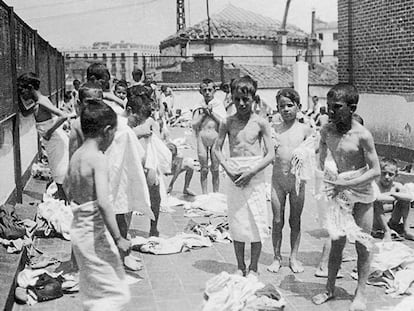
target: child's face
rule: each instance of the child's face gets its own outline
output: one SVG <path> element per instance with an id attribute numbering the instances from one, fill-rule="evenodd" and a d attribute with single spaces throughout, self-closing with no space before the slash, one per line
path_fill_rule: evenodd
<path id="1" fill-rule="evenodd" d="M 203 96 L 206 103 L 210 102 L 214 97 L 215 90 L 213 82 L 208 84 L 202 84 L 200 87 L 200 92 L 202 96 Z"/>
<path id="2" fill-rule="evenodd" d="M 245 94 L 236 89 L 234 92 L 233 97 L 233 101 L 235 105 L 237 112 L 238 115 L 244 117 L 250 116 L 252 112 L 252 107 L 254 100 L 252 95 L 250 94 Z"/>
<path id="3" fill-rule="evenodd" d="M 329 119 L 335 124 L 338 131 L 341 132 L 347 132 L 351 128 L 352 120 L 352 115 L 355 109 L 344 102 L 332 99 L 328 99 L 327 103 Z"/>
<path id="4" fill-rule="evenodd" d="M 298 105 L 288 98 L 283 96 L 281 96 L 277 104 L 278 110 L 282 118 L 285 122 L 295 120 L 299 109 L 298 110 Z"/>
<path id="5" fill-rule="evenodd" d="M 387 186 L 391 186 L 394 181 L 396 176 L 397 176 L 397 168 L 396 166 L 391 164 L 386 164 L 388 165 L 383 166 L 381 170 L 380 182 L 382 186 L 387 187 Z"/>
<path id="6" fill-rule="evenodd" d="M 127 96 L 127 91 L 125 87 L 121 86 L 117 86 L 114 92 L 115 96 L 116 96 L 121 99 L 124 100 Z"/>
<path id="7" fill-rule="evenodd" d="M 35 100 L 34 88 L 30 85 L 24 86 L 20 86 L 19 84 L 18 89 L 18 93 L 21 99 L 25 101 L 27 101 L 31 99 Z"/>

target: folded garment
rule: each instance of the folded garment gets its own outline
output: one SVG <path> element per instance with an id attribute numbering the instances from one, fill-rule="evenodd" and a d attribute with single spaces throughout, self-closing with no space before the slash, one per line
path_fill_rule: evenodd
<path id="1" fill-rule="evenodd" d="M 208 237 L 212 242 L 227 243 L 233 242 L 228 231 L 229 230 L 229 226 L 227 221 L 222 222 L 215 225 L 211 224 L 202 223 L 198 223 L 190 219 L 190 220 L 184 230 L 186 232 L 191 232 L 201 236 Z"/>
<path id="2" fill-rule="evenodd" d="M 188 203 L 184 205 L 184 211 L 185 209 L 184 216 L 187 217 L 208 217 L 213 216 L 217 217 L 222 216 L 226 216 L 228 211 L 227 202 L 227 195 L 220 193 L 211 193 L 195 196 L 194 201 L 188 204 Z"/>

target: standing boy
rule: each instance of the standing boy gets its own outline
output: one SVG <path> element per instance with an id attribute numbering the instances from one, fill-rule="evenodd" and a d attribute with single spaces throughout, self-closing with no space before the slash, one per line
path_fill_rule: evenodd
<path id="1" fill-rule="evenodd" d="M 207 181 L 209 166 L 209 159 L 211 163 L 210 168 L 212 176 L 213 192 L 219 192 L 219 163 L 213 150 L 213 146 L 218 136 L 218 129 L 220 124 L 226 117 L 226 112 L 223 103 L 214 98 L 215 90 L 215 83 L 210 79 L 204 79 L 200 85 L 200 92 L 203 97 L 203 101 L 193 112 L 193 117 L 192 126 L 195 133 L 197 144 L 197 152 L 200 164 L 200 181 L 203 194 L 207 194 Z"/>
<path id="2" fill-rule="evenodd" d="M 74 154 L 71 160 L 68 175 L 65 181 L 65 189 L 71 202 L 74 217 L 71 229 L 71 238 L 74 252 L 80 273 L 80 293 L 84 310 L 122 310 L 130 298 L 129 290 L 119 252 L 126 253 L 130 247 L 130 242 L 121 236 L 109 198 L 108 173 L 107 159 L 103 153 L 111 143 L 114 137 L 117 125 L 117 118 L 113 110 L 101 101 L 91 100 L 82 111 L 81 116 L 82 131 L 86 140 Z"/>
<path id="3" fill-rule="evenodd" d="M 385 158 L 380 161 L 381 175 L 377 183 L 379 189 L 379 193 L 374 204 L 374 213 L 375 221 L 384 231 L 384 240 L 391 241 L 391 230 L 396 231 L 399 235 L 400 233 L 407 239 L 414 240 L 414 235 L 411 231 L 408 221 L 410 203 L 413 199 L 413 197 L 405 191 L 403 185 L 395 181 L 398 174 L 397 162 L 393 159 Z M 391 219 L 387 222 L 386 218 L 384 214 L 384 208 L 388 205 L 392 211 Z M 403 222 L 402 226 L 399 224 L 402 217 Z"/>
<path id="4" fill-rule="evenodd" d="M 320 167 L 325 170 L 325 160 L 329 149 L 336 164 L 339 175 L 334 181 L 324 181 L 332 185 L 334 196 L 340 195 L 342 199 L 346 198 L 353 206 L 353 216 L 356 224 L 365 232 L 369 234 L 372 228 L 373 216 L 373 202 L 375 198 L 372 183 L 380 173 L 379 163 L 371 133 L 363 126 L 351 117 L 358 105 L 359 95 L 357 89 L 351 84 L 337 84 L 327 93 L 328 111 L 330 122 L 321 129 L 320 149 Z M 326 291 L 313 297 L 313 302 L 319 305 L 333 298 L 336 278 L 341 263 L 343 250 L 346 242 L 346 236 L 341 236 L 337 239 L 333 239 L 328 266 L 328 279 L 326 287 Z M 357 239 L 356 246 L 358 261 L 358 283 L 354 299 L 349 310 L 366 310 L 366 283 L 368 278 L 370 266 L 370 251 Z"/>
<path id="5" fill-rule="evenodd" d="M 297 259 L 301 233 L 301 216 L 304 204 L 305 194 L 305 185 L 304 181 L 297 180 L 295 174 L 292 173 L 292 159 L 295 151 L 312 133 L 310 126 L 300 122 L 297 118 L 297 114 L 300 108 L 300 101 L 299 94 L 293 89 L 287 88 L 279 91 L 276 97 L 278 110 L 282 119 L 280 123 L 275 123 L 274 128 L 278 144 L 276 152 L 273 170 L 271 200 L 273 214 L 272 239 L 274 251 L 274 261 L 267 269 L 271 272 L 277 273 L 281 266 L 282 257 L 281 256 L 282 232 L 285 220 L 285 207 L 287 198 L 289 195 L 290 215 L 289 222 L 291 230 L 290 238 L 291 250 L 289 264 L 291 270 L 295 273 L 303 272 L 303 266 Z"/>
<path id="6" fill-rule="evenodd" d="M 263 169 L 270 164 L 274 156 L 274 149 L 270 132 L 270 127 L 267 121 L 252 112 L 252 108 L 258 84 L 250 76 L 245 76 L 236 81 L 233 97 L 237 113 L 229 117 L 220 126 L 219 135 L 215 147 L 215 151 L 217 158 L 229 177 L 228 192 L 228 212 L 230 229 L 233 240 L 238 269 L 238 274 L 243 275 L 249 273 L 258 274 L 258 261 L 260 256 L 263 240 L 269 235 L 269 230 L 264 173 Z M 251 262 L 247 272 L 244 257 L 245 243 L 251 243 Z M 230 149 L 230 158 L 225 159 L 222 149 L 226 136 L 228 136 Z M 264 157 L 262 151 L 266 149 Z"/>

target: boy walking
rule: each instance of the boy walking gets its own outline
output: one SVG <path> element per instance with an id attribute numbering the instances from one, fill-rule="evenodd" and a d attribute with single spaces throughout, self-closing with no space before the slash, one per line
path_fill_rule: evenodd
<path id="1" fill-rule="evenodd" d="M 200 171 L 200 181 L 203 194 L 207 194 L 207 181 L 209 166 L 209 159 L 211 163 L 210 169 L 212 176 L 213 192 L 219 192 L 219 163 L 213 150 L 213 146 L 218 136 L 218 130 L 220 123 L 226 118 L 226 111 L 223 103 L 214 98 L 215 90 L 214 82 L 210 79 L 204 79 L 200 85 L 200 92 L 203 97 L 203 101 L 198 108 L 194 109 L 193 116 L 192 126 L 195 132 L 197 144 L 197 152 L 201 168 Z"/>
<path id="2" fill-rule="evenodd" d="M 228 211 L 230 231 L 233 239 L 238 269 L 237 273 L 241 275 L 248 273 L 258 274 L 258 261 L 260 256 L 263 240 L 269 235 L 269 230 L 264 173 L 263 169 L 270 164 L 274 156 L 274 149 L 270 132 L 270 127 L 267 121 L 252 112 L 252 108 L 258 84 L 250 76 L 245 76 L 236 81 L 233 97 L 237 113 L 227 118 L 225 122 L 221 123 L 219 133 L 215 147 L 215 153 L 219 162 L 223 167 L 229 177 L 228 186 Z M 244 258 L 245 243 L 251 243 L 251 262 L 247 271 Z M 230 149 L 230 158 L 225 159 L 222 149 L 226 136 L 228 136 Z M 262 150 L 266 150 L 264 157 Z M 265 144 L 263 149 L 262 142 Z"/>
<path id="3" fill-rule="evenodd" d="M 320 149 L 320 167 L 325 170 L 325 160 L 329 149 L 336 165 L 338 173 L 334 180 L 324 181 L 332 186 L 332 198 L 338 198 L 352 208 L 352 215 L 357 225 L 366 233 L 371 233 L 373 218 L 373 203 L 375 199 L 373 185 L 373 181 L 380 173 L 379 163 L 371 133 L 357 121 L 351 118 L 358 105 L 359 95 L 357 89 L 351 84 L 337 84 L 327 93 L 328 111 L 330 122 L 321 129 Z M 369 274 L 371 254 L 365 245 L 357 240 L 356 245 L 358 260 L 358 283 L 354 299 L 349 310 L 366 310 L 366 284 Z M 333 240 L 328 265 L 328 279 L 326 287 L 326 291 L 313 297 L 313 302 L 318 305 L 323 303 L 333 298 L 334 294 L 336 277 L 341 263 L 343 250 L 346 242 L 346 235 Z"/>

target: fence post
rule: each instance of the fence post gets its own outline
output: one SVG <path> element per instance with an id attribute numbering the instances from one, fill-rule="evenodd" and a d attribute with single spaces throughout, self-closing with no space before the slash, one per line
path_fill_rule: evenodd
<path id="1" fill-rule="evenodd" d="M 61 63 L 61 68 L 60 68 L 62 76 L 60 77 L 62 78 L 61 80 L 62 98 L 64 97 L 64 92 L 66 89 L 66 79 L 65 60 L 65 56 L 63 55 L 61 55 L 62 62 Z"/>
<path id="2" fill-rule="evenodd" d="M 51 97 L 52 91 L 51 80 L 51 76 L 50 59 L 50 46 L 48 41 L 47 43 L 46 49 L 47 53 L 47 58 L 48 82 L 48 96 L 52 101 Z"/>
<path id="3" fill-rule="evenodd" d="M 40 76 L 40 65 L 39 40 L 39 36 L 37 30 L 34 30 L 34 36 L 35 44 L 34 42 L 35 54 L 35 72 L 39 78 Z M 40 162 L 42 155 L 42 147 L 40 134 L 38 132 L 37 138 L 38 152 L 38 159 Z"/>
<path id="4" fill-rule="evenodd" d="M 16 200 L 18 203 L 22 203 L 23 184 L 22 179 L 21 156 L 20 141 L 19 118 L 19 114 L 17 100 L 18 102 L 17 83 L 16 53 L 15 34 L 15 23 L 14 12 L 13 7 L 9 7 L 8 10 L 9 15 L 10 53 L 11 57 L 10 62 L 11 66 L 12 98 L 12 103 L 13 101 L 15 115 L 13 119 L 13 144 L 14 166 L 14 174 L 16 190 Z"/>
<path id="5" fill-rule="evenodd" d="M 56 99 L 56 103 L 59 108 L 59 95 L 60 91 L 59 86 L 59 80 L 58 69 L 59 71 L 58 64 L 58 52 L 55 48 L 54 50 L 55 58 L 55 76 L 56 84 L 55 82 Z"/>
<path id="6" fill-rule="evenodd" d="M 142 55 L 143 61 L 143 75 L 145 81 L 146 73 L 146 58 L 144 54 Z"/>
<path id="7" fill-rule="evenodd" d="M 225 57 L 221 56 L 220 65 L 220 74 L 221 84 L 223 85 L 225 83 L 224 70 L 224 58 Z"/>

